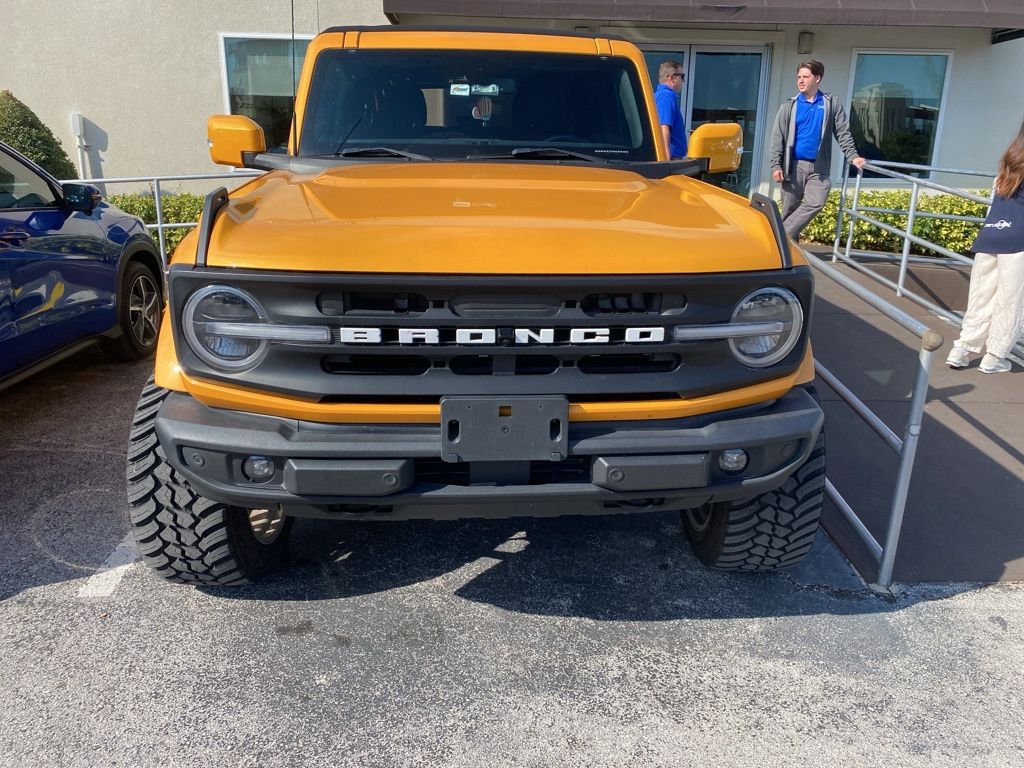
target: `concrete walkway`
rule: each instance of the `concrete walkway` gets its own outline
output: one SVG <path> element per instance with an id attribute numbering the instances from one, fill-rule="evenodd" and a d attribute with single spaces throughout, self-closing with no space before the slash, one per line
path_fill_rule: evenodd
<path id="1" fill-rule="evenodd" d="M 968 370 L 954 371 L 943 363 L 958 329 L 906 299 L 897 299 L 886 287 L 847 268 L 840 267 L 861 283 L 944 335 L 946 343 L 936 356 L 894 576 L 897 582 L 975 582 L 1024 581 L 1024 371 L 1016 365 L 1012 372 L 996 375 L 980 374 L 976 359 Z M 904 432 L 920 340 L 819 272 L 812 338 L 816 357 L 845 383 L 901 437 Z M 897 457 L 825 384 L 818 385 L 827 416 L 828 476 L 880 542 L 884 537 L 896 475 Z M 837 509 L 828 514 L 828 531 L 859 570 L 872 579 L 876 570 Z"/>

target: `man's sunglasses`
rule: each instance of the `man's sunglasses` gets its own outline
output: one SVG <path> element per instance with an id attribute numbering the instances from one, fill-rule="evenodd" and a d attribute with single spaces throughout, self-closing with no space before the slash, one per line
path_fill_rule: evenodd
<path id="1" fill-rule="evenodd" d="M 670 75 L 674 77 L 679 77 L 684 83 L 685 81 L 685 73 L 679 72 L 674 72 Z"/>

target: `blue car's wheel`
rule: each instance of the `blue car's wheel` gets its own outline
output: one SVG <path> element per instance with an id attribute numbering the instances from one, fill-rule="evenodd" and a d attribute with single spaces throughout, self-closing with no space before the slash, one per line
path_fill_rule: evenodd
<path id="1" fill-rule="evenodd" d="M 160 279 L 147 267 L 138 261 L 129 262 L 125 269 L 118 295 L 118 321 L 121 335 L 104 343 L 104 350 L 115 359 L 127 361 L 142 359 L 152 354 L 156 347 L 160 318 L 163 308 L 163 298 Z"/>

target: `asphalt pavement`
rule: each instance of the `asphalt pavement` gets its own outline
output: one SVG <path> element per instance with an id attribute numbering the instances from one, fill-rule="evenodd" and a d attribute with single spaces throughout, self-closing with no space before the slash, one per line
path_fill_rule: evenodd
<path id="1" fill-rule="evenodd" d="M 0 395 L 0 765 L 31 766 L 750 766 L 1018 766 L 1024 763 L 1021 717 L 1024 701 L 1024 590 L 1016 585 L 930 584 L 879 595 L 863 585 L 824 535 L 801 568 L 768 576 L 707 571 L 692 557 L 673 514 L 527 520 L 339 524 L 325 521 L 298 521 L 290 567 L 258 585 L 232 590 L 204 590 L 162 583 L 131 558 L 123 486 L 127 424 L 149 365 L 117 366 L 90 350 Z"/>

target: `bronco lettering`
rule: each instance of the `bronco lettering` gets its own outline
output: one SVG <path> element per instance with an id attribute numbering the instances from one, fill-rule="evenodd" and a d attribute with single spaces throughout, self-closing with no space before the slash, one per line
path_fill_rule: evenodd
<path id="1" fill-rule="evenodd" d="M 346 344 L 382 344 L 391 340 L 403 345 L 455 343 L 461 345 L 479 344 L 490 345 L 510 343 L 519 345 L 556 343 L 556 328 L 515 328 L 505 335 L 493 328 L 460 328 L 455 330 L 454 338 L 442 328 L 408 328 L 386 329 L 374 327 L 340 328 L 340 340 Z M 639 344 L 665 342 L 665 328 L 656 326 L 652 327 L 632 327 L 619 329 L 601 328 L 568 328 L 561 330 L 571 344 Z"/>

